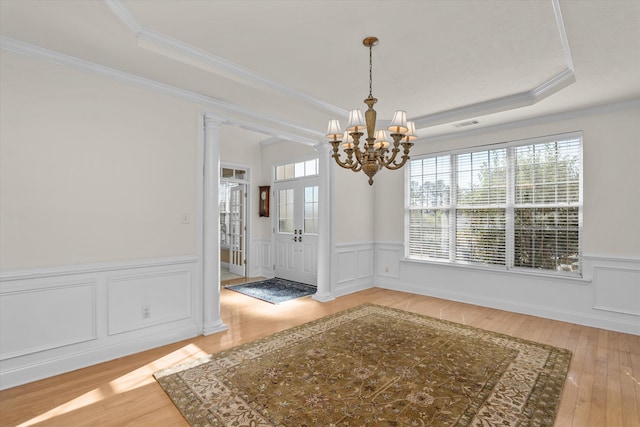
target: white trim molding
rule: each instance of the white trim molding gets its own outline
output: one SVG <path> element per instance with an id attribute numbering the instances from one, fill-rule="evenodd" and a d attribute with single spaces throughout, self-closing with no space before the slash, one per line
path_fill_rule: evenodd
<path id="1" fill-rule="evenodd" d="M 343 243 L 335 245 L 336 261 L 336 279 L 335 296 L 339 296 L 355 292 L 373 287 L 374 281 L 374 242 L 355 242 L 353 243 Z"/>
<path id="2" fill-rule="evenodd" d="M 511 272 L 486 268 L 477 268 L 440 263 L 421 262 L 404 259 L 402 242 L 385 242 L 375 244 L 377 267 L 374 283 L 378 287 L 440 298 L 605 329 L 631 334 L 640 335 L 640 260 L 600 256 L 583 255 L 583 278 L 577 278 L 540 274 Z"/>
<path id="3" fill-rule="evenodd" d="M 202 329 L 202 324 L 198 283 L 198 258 L 194 256 L 142 260 L 1 272 L 0 281 L 0 390 L 117 358 L 199 335 Z"/>
<path id="4" fill-rule="evenodd" d="M 223 124 L 229 125 L 291 141 L 315 146 L 317 140 L 323 136 L 320 131 L 306 128 L 217 99 L 184 89 L 159 82 L 58 52 L 4 36 L 0 36 L 0 48 L 15 53 L 36 59 L 46 61 L 80 71 L 99 76 L 148 90 L 178 98 L 206 106 L 219 114 L 232 115 L 236 117 L 226 117 Z"/>

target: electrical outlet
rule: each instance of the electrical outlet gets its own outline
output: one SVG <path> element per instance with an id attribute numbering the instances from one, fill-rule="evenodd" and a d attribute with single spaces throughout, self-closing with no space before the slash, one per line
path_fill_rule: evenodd
<path id="1" fill-rule="evenodd" d="M 141 314 L 143 319 L 147 319 L 151 317 L 150 305 L 145 305 L 141 307 Z"/>
<path id="2" fill-rule="evenodd" d="M 385 272 L 389 273 L 387 272 L 389 272 L 389 267 L 387 266 L 385 266 Z"/>

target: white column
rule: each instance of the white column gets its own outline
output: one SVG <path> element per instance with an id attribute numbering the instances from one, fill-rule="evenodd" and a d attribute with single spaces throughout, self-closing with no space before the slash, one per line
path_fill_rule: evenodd
<path id="1" fill-rule="evenodd" d="M 203 264 L 203 335 L 208 335 L 226 330 L 227 326 L 222 322 L 220 307 L 220 251 L 219 246 L 220 238 L 218 197 L 220 180 L 219 166 L 220 162 L 220 130 L 222 123 L 220 119 L 207 114 L 204 118 L 204 177 L 203 190 L 204 194 L 203 203 Z"/>
<path id="2" fill-rule="evenodd" d="M 336 265 L 332 260 L 332 256 L 334 244 L 333 228 L 334 216 L 334 180 L 335 170 L 333 166 L 333 160 L 330 156 L 330 151 L 331 147 L 326 141 L 320 143 L 315 147 L 319 154 L 319 220 L 318 243 L 318 264 L 317 291 L 312 298 L 317 301 L 324 302 L 335 299 L 333 281 L 332 266 Z"/>

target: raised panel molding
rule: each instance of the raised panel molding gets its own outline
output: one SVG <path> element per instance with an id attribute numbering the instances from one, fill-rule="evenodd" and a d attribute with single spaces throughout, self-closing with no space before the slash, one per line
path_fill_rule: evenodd
<path id="1" fill-rule="evenodd" d="M 0 293 L 0 329 L 2 337 L 0 341 L 0 361 L 96 339 L 96 281 L 59 284 L 50 287 L 44 286 Z"/>
<path id="2" fill-rule="evenodd" d="M 271 239 L 252 239 L 251 243 L 253 250 L 251 255 L 249 277 L 257 277 L 261 276 L 266 277 L 271 277 L 273 274 L 273 269 L 271 251 Z"/>
<path id="3" fill-rule="evenodd" d="M 618 313 L 640 316 L 640 267 L 637 262 L 628 264 L 636 264 L 634 268 L 630 268 L 599 265 L 594 266 L 593 271 L 593 309 L 608 311 Z M 640 322 L 637 330 L 640 335 Z"/>
<path id="4" fill-rule="evenodd" d="M 404 251 L 404 245 L 400 243 L 389 243 L 385 242 L 383 243 L 376 243 L 374 256 L 375 262 L 375 273 L 376 277 L 400 278 L 400 262 L 403 257 Z"/>
<path id="5" fill-rule="evenodd" d="M 355 251 L 338 251 L 337 257 L 338 263 L 338 284 L 347 282 L 352 281 L 356 278 L 356 274 L 357 268 L 355 261 Z"/>
<path id="6" fill-rule="evenodd" d="M 374 253 L 374 246 L 373 242 L 366 242 L 362 243 L 344 244 L 337 245 L 336 251 L 337 269 L 337 281 L 334 293 L 338 296 L 369 288 L 373 286 L 374 271 L 373 267 Z"/>
<path id="7" fill-rule="evenodd" d="M 402 242 L 384 242 L 375 244 L 376 273 L 374 285 L 378 287 L 468 303 L 621 332 L 640 335 L 640 260 L 601 256 L 583 255 L 583 278 L 573 278 L 531 273 L 497 271 L 486 268 L 478 268 L 405 260 Z"/>
<path id="8" fill-rule="evenodd" d="M 196 336 L 202 332 L 202 320 L 199 316 L 201 300 L 197 280 L 200 263 L 197 257 L 190 256 L 87 265 L 64 266 L 52 268 L 1 272 L 0 280 L 0 389 L 4 389 Z M 150 317 L 143 318 L 142 305 L 150 305 Z"/>
<path id="9" fill-rule="evenodd" d="M 191 302 L 191 286 L 192 280 L 190 270 L 179 270 L 143 275 L 131 275 L 108 278 L 107 286 L 108 298 L 108 334 L 112 335 L 183 319 L 189 318 L 191 314 L 190 306 Z"/>

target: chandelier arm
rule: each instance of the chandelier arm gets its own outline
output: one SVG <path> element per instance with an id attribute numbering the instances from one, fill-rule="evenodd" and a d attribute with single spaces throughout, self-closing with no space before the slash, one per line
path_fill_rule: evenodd
<path id="1" fill-rule="evenodd" d="M 403 155 L 399 164 L 395 160 L 393 163 L 386 166 L 385 167 L 390 170 L 396 170 L 402 168 L 406 163 L 409 159 L 410 157 L 409 155 L 410 149 L 413 145 L 413 143 L 409 142 L 404 142 L 406 143 L 402 143 L 402 145 L 404 149 Z"/>
<path id="2" fill-rule="evenodd" d="M 348 169 L 352 169 L 353 167 L 353 162 L 349 162 L 348 158 L 346 161 L 342 162 L 339 157 L 339 154 L 334 154 L 332 157 L 334 158 L 337 164 L 343 168 Z"/>
<path id="3" fill-rule="evenodd" d="M 393 147 L 391 151 L 391 157 L 386 157 L 381 161 L 381 166 L 387 167 L 395 162 L 396 157 L 400 150 L 399 146 L 400 142 L 404 135 L 395 133 L 390 135 L 393 139 Z"/>
<path id="4" fill-rule="evenodd" d="M 391 156 L 389 157 L 385 157 L 383 160 L 381 157 L 381 165 L 386 167 L 394 162 L 400 150 L 396 147 L 394 147 L 391 151 Z"/>
<path id="5" fill-rule="evenodd" d="M 344 162 L 340 160 L 340 155 L 338 151 L 339 144 L 341 143 L 341 140 L 337 140 L 330 141 L 333 147 L 333 152 L 332 156 L 335 160 L 338 165 L 344 168 L 348 169 L 352 169 L 353 167 L 353 161 L 351 157 L 347 153 L 347 158 Z"/>

